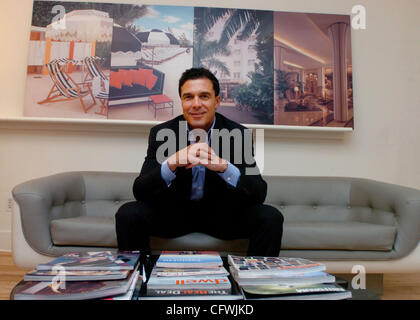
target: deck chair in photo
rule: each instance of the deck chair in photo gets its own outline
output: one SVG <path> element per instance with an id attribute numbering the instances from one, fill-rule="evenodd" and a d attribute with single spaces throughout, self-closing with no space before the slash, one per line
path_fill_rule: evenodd
<path id="1" fill-rule="evenodd" d="M 94 96 L 100 101 L 101 105 L 101 108 L 99 112 L 95 112 L 95 114 L 99 115 L 108 116 L 108 112 L 109 102 L 108 97 L 109 99 L 109 94 L 106 92 L 101 92 Z"/>
<path id="2" fill-rule="evenodd" d="M 109 99 L 108 101 L 109 95 L 109 80 L 104 80 L 99 76 L 93 78 L 92 83 L 92 91 L 95 97 L 96 98 L 100 101 L 101 105 L 100 110 L 99 112 L 95 112 L 95 114 L 99 115 L 108 116 L 108 111 L 109 103 L 108 105 Z"/>
<path id="3" fill-rule="evenodd" d="M 103 59 L 99 57 L 92 57 L 90 56 L 83 59 L 84 67 L 86 74 L 84 78 L 84 82 L 87 81 L 93 80 L 94 78 L 99 77 L 103 80 L 109 80 L 108 78 L 102 69 L 100 61 L 104 60 Z"/>
<path id="4" fill-rule="evenodd" d="M 51 103 L 57 102 L 68 101 L 79 99 L 81 103 L 83 110 L 85 113 L 97 103 L 93 95 L 90 84 L 79 84 L 74 81 L 65 70 L 66 70 L 67 64 L 72 60 L 64 59 L 59 60 L 54 60 L 46 64 L 49 75 L 53 82 L 53 85 L 46 99 L 38 102 L 38 104 Z M 92 103 L 87 107 L 83 99 L 83 98 L 89 95 L 92 99 Z"/>

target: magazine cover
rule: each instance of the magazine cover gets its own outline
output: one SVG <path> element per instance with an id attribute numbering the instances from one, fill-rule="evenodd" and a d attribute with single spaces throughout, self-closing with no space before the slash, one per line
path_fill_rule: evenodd
<path id="1" fill-rule="evenodd" d="M 148 289 L 179 289 L 231 289 L 231 284 L 227 276 L 222 276 L 218 275 L 216 276 L 208 276 L 186 277 L 161 277 L 151 276 L 147 284 Z"/>
<path id="2" fill-rule="evenodd" d="M 152 272 L 152 275 L 155 275 L 159 277 L 173 277 L 175 276 L 179 277 L 203 275 L 216 275 L 214 274 L 223 275 L 229 275 L 228 271 L 223 267 L 217 268 L 190 268 L 186 269 L 180 268 L 161 268 L 155 267 Z"/>
<path id="3" fill-rule="evenodd" d="M 260 298 L 269 299 L 279 299 L 302 300 L 331 300 L 348 299 L 352 297 L 352 293 L 334 282 L 330 284 L 317 284 L 307 285 L 285 286 L 268 285 L 254 286 L 242 286 L 241 288 L 244 294 L 247 299 L 256 299 Z"/>
<path id="4" fill-rule="evenodd" d="M 184 256 L 188 257 L 192 259 L 197 256 L 204 257 L 202 256 L 220 257 L 220 255 L 218 252 L 214 251 L 171 251 L 165 250 L 161 252 L 161 255 L 165 256 L 168 255 L 173 255 Z"/>
<path id="5" fill-rule="evenodd" d="M 140 256 L 139 252 L 132 252 L 126 251 L 114 253 L 110 251 L 100 251 L 96 252 L 88 252 L 84 253 L 78 252 L 73 252 L 67 253 L 45 264 L 40 264 L 37 266 L 37 270 L 57 270 L 61 268 L 65 270 L 133 270 Z"/>
<path id="6" fill-rule="evenodd" d="M 253 257 L 247 256 L 245 257 L 228 255 L 228 262 L 233 267 L 240 277 L 248 275 L 271 274 L 292 274 L 309 272 L 324 271 L 326 268 L 324 264 L 319 263 L 303 258 L 281 257 Z"/>
<path id="7" fill-rule="evenodd" d="M 136 286 L 137 288 L 141 288 L 141 287 L 143 280 L 142 276 L 138 276 L 140 275 L 140 271 L 136 271 L 136 275 L 133 280 L 128 290 L 125 294 L 113 296 L 105 298 L 103 299 L 106 300 L 132 300 L 136 290 Z M 137 300 L 135 297 L 134 300 Z"/>
<path id="8" fill-rule="evenodd" d="M 238 273 L 231 267 L 230 268 L 231 273 L 234 279 L 240 286 L 249 285 L 302 285 L 311 284 L 328 283 L 332 283 L 336 280 L 335 276 L 329 274 L 325 272 L 316 272 L 304 273 L 290 276 L 270 276 L 264 275 L 258 278 L 254 277 L 239 277 Z"/>
<path id="9" fill-rule="evenodd" d="M 175 268 L 198 268 L 202 267 L 209 268 L 217 268 L 223 265 L 223 262 L 218 252 L 208 251 L 162 251 L 156 263 L 156 267 Z"/>
<path id="10" fill-rule="evenodd" d="M 114 280 L 123 279 L 127 278 L 129 271 L 127 270 L 87 270 L 89 271 L 77 270 L 34 270 L 29 272 L 24 275 L 24 281 L 51 281 L 58 276 L 65 277 L 66 281 L 79 281 Z"/>
<path id="11" fill-rule="evenodd" d="M 17 286 L 14 295 L 14 300 L 79 300 L 101 298 L 126 294 L 135 278 L 138 277 L 138 281 L 142 281 L 142 279 L 138 272 L 133 270 L 127 279 L 106 281 L 89 281 L 59 282 L 52 281 L 48 282 L 28 281 L 30 282 L 23 281 Z"/>
<path id="12" fill-rule="evenodd" d="M 243 300 L 243 294 L 239 292 L 234 294 L 228 290 L 219 289 L 213 290 L 192 290 L 188 289 L 182 290 L 173 290 L 151 289 L 153 290 L 148 290 L 147 295 L 141 296 L 140 295 L 139 300 Z"/>
<path id="13" fill-rule="evenodd" d="M 242 286 L 243 290 L 249 293 L 254 294 L 262 295 L 285 294 L 301 294 L 326 292 L 342 292 L 347 291 L 338 284 L 332 283 L 330 284 L 321 284 L 299 285 L 271 285 L 249 286 Z"/>

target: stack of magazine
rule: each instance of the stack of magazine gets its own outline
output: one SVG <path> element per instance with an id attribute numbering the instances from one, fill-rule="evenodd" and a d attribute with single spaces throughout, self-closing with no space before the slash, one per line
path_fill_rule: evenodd
<path id="1" fill-rule="evenodd" d="M 228 277 L 229 273 L 223 266 L 222 260 L 218 252 L 208 251 L 162 251 L 152 271 L 147 283 L 147 295 L 142 299 L 241 299 L 243 295 L 231 295 L 231 283 Z"/>
<path id="2" fill-rule="evenodd" d="M 36 269 L 29 272 L 24 275 L 24 280 L 19 283 L 14 290 L 13 298 L 16 300 L 79 300 L 105 298 L 119 300 L 131 300 L 136 285 L 140 285 L 142 281 L 142 277 L 139 273 L 139 261 L 140 255 L 138 252 L 128 251 L 110 252 L 112 251 L 99 251 L 97 252 L 85 252 L 87 253 L 75 252 L 67 253 L 55 259 L 48 263 L 38 265 Z"/>
<path id="3" fill-rule="evenodd" d="M 245 299 L 267 299 L 290 300 L 332 300 L 347 299 L 351 298 L 351 292 L 345 289 L 335 282 L 335 277 L 325 272 L 326 265 L 301 258 L 277 257 L 246 257 L 229 255 L 228 260 L 230 272 L 237 283 Z"/>

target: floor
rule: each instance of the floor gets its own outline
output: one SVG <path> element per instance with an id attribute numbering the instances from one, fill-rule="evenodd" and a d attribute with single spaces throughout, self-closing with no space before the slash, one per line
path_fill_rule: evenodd
<path id="1" fill-rule="evenodd" d="M 0 252 L 0 300 L 9 300 L 9 295 L 13 287 L 22 279 L 23 275 L 28 271 L 19 269 L 14 265 L 11 253 Z"/>
<path id="2" fill-rule="evenodd" d="M 420 300 L 420 274 L 385 274 L 383 281 L 383 294 L 380 299 L 387 300 Z M 23 270 L 19 269 L 14 265 L 11 253 L 5 252 L 0 252 L 0 300 L 8 300 L 10 292 L 15 285 L 23 278 L 23 275 L 29 270 Z"/>

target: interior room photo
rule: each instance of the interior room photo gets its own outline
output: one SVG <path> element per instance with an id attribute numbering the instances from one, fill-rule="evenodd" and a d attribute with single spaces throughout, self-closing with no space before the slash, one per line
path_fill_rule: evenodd
<path id="1" fill-rule="evenodd" d="M 406 0 L 280 0 L 204 1 L 180 0 L 175 3 L 168 0 L 111 0 L 74 1 L 0 0 L 0 300 L 13 300 L 26 274 L 38 266 L 70 252 L 112 251 L 117 249 L 116 214 L 121 206 L 134 200 L 133 184 L 147 158 L 151 128 L 186 113 L 178 88 L 178 80 L 186 69 L 199 66 L 209 69 L 221 83 L 216 116 L 230 119 L 252 130 L 254 158 L 268 189 L 263 203 L 280 211 L 284 219 L 279 257 L 308 259 L 325 267 L 325 271 L 343 281 L 354 299 L 420 300 L 420 100 L 420 19 L 420 1 Z M 231 255 L 245 256 L 250 239 L 221 239 L 203 232 L 194 232 L 174 238 L 151 237 L 152 256 L 166 250 L 216 251 L 220 253 L 226 267 Z M 243 221 L 238 212 L 232 230 Z M 146 193 L 152 193 L 160 186 L 153 185 Z M 238 183 L 247 181 L 242 174 Z"/>

